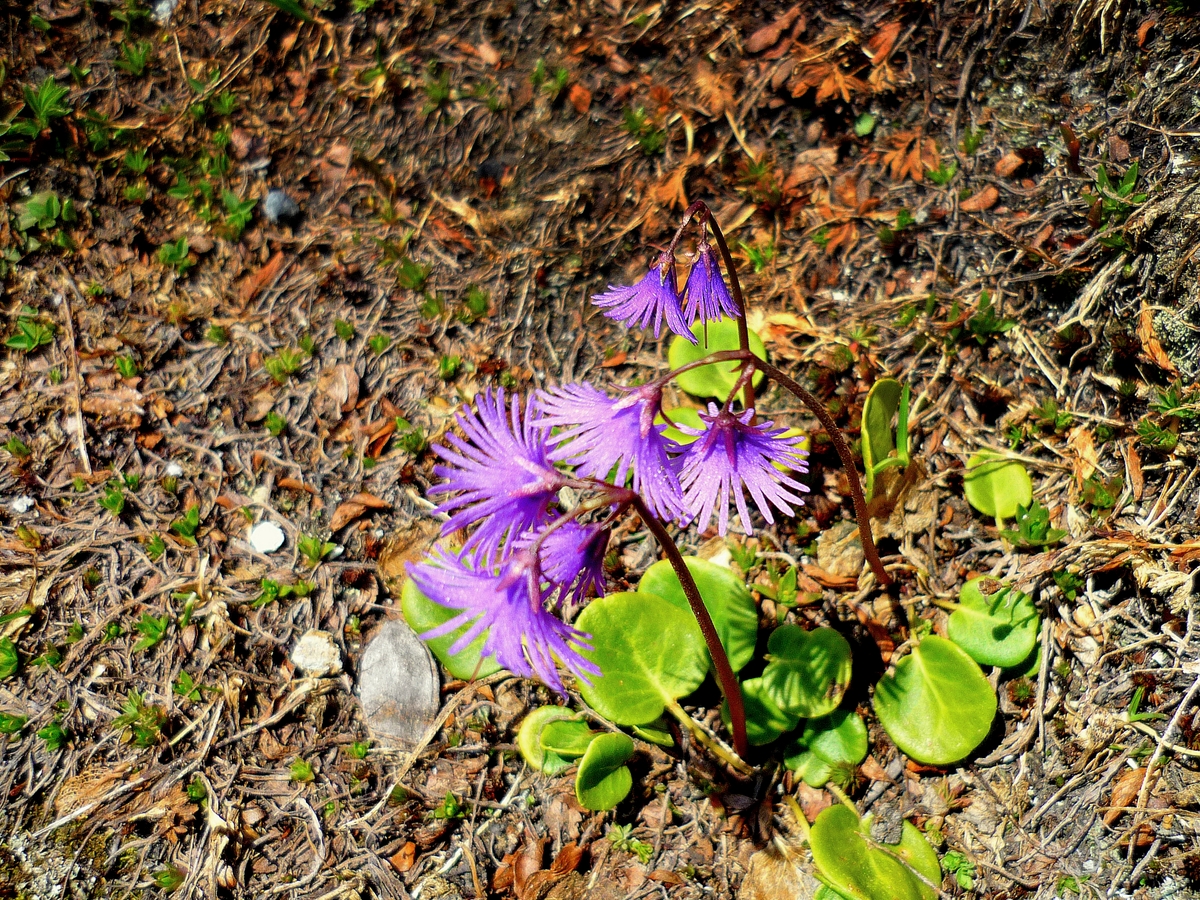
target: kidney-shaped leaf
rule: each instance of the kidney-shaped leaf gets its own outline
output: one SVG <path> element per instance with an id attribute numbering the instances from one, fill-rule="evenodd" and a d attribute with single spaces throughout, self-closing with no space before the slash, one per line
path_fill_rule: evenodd
<path id="1" fill-rule="evenodd" d="M 868 749 L 868 733 L 865 725 L 857 713 L 838 709 L 828 716 L 810 720 L 801 735 L 789 748 L 784 763 L 811 787 L 821 787 L 831 780 L 843 784 L 847 782 L 855 767 L 865 759 Z"/>
<path id="2" fill-rule="evenodd" d="M 527 762 L 532 768 L 550 775 L 555 775 L 571 764 L 567 759 L 545 749 L 541 741 L 543 731 L 550 725 L 557 722 L 571 722 L 588 727 L 578 720 L 578 715 L 567 707 L 553 706 L 544 706 L 535 709 L 526 716 L 518 730 L 517 739 L 518 748 Z"/>
<path id="3" fill-rule="evenodd" d="M 751 745 L 760 746 L 768 744 L 798 725 L 799 717 L 778 707 L 765 690 L 763 679 L 755 678 L 743 682 L 741 686 L 746 722 L 747 739 Z M 723 703 L 721 713 L 726 728 L 730 728 L 731 720 L 727 703 Z"/>
<path id="4" fill-rule="evenodd" d="M 480 659 L 487 633 L 482 634 L 459 653 L 451 654 L 450 649 L 469 626 L 465 625 L 447 635 L 425 642 L 436 657 L 455 678 L 463 680 L 482 679 L 500 670 L 500 666 L 492 656 Z M 401 591 L 401 609 L 406 620 L 418 636 L 430 631 L 457 615 L 459 611 L 436 603 L 426 597 L 411 580 L 406 580 Z"/>
<path id="5" fill-rule="evenodd" d="M 850 680 L 851 672 L 851 651 L 848 643 L 840 633 L 830 628 L 819 628 L 810 632 L 788 623 L 776 629 L 768 640 L 768 662 L 762 678 L 766 691 L 779 707 L 801 717 L 818 717 L 828 714 L 839 705 Z"/>
<path id="6" fill-rule="evenodd" d="M 855 900 L 932 900 L 938 895 L 909 870 L 910 866 L 935 884 L 941 881 L 940 865 L 936 854 L 916 827 L 904 821 L 901 842 L 896 845 L 880 845 L 883 849 L 871 846 L 867 841 L 868 825 L 844 804 L 836 804 L 820 812 L 811 829 L 810 844 L 813 859 L 821 875 L 829 882 L 836 893 Z"/>
<path id="7" fill-rule="evenodd" d="M 969 580 L 960 591 L 960 607 L 948 618 L 947 635 L 980 664 L 1009 668 L 1017 666 L 1029 657 L 1035 647 L 1040 627 L 1040 617 L 1029 596 L 986 576 Z"/>
<path id="8" fill-rule="evenodd" d="M 652 722 L 660 716 L 668 704 L 694 691 L 704 681 L 708 659 L 703 639 L 691 615 L 654 593 L 616 593 L 592 601 L 575 622 L 576 627 L 590 635 L 593 649 L 583 653 L 601 669 L 602 675 L 593 678 L 591 685 L 581 685 L 581 693 L 586 702 L 608 720 L 621 725 L 639 725 Z"/>
<path id="9" fill-rule="evenodd" d="M 605 733 L 594 738 L 580 762 L 575 785 L 577 799 L 584 808 L 594 811 L 613 809 L 628 794 L 632 786 L 632 775 L 625 764 L 634 753 L 634 742 L 627 735 L 620 733 Z"/>
<path id="10" fill-rule="evenodd" d="M 757 638 L 758 622 L 757 610 L 752 597 L 743 579 L 736 575 L 729 569 L 695 557 L 685 557 L 685 563 L 695 581 L 734 671 L 738 671 L 753 658 Z M 662 560 L 652 565 L 643 576 L 638 586 L 640 592 L 658 595 L 686 613 L 696 632 L 700 636 L 699 626 L 695 621 L 682 586 L 669 561 Z"/>
<path id="11" fill-rule="evenodd" d="M 594 737 L 601 733 L 593 730 L 583 721 L 560 721 L 549 722 L 541 731 L 540 742 L 543 750 L 561 757 L 573 759 L 584 755 Z"/>
<path id="12" fill-rule="evenodd" d="M 982 513 L 997 519 L 1007 519 L 1015 517 L 1020 506 L 1030 506 L 1032 499 L 1032 483 L 1029 475 L 1023 464 L 1017 460 L 1007 459 L 991 451 L 984 450 L 975 454 L 968 460 L 966 472 L 963 477 L 964 494 L 970 505 Z"/>
<path id="13" fill-rule="evenodd" d="M 876 712 L 883 727 L 901 750 L 919 762 L 935 765 L 945 765 L 965 758 L 988 734 L 997 709 L 996 695 L 977 664 L 965 651 L 949 640 L 930 635 L 898 663 L 893 674 L 885 675 L 877 684 L 874 701 Z"/>
<path id="14" fill-rule="evenodd" d="M 669 349 L 668 360 L 673 369 L 701 359 L 715 352 L 740 348 L 736 320 L 723 318 L 707 323 L 707 344 L 705 339 L 704 324 L 699 321 L 691 328 L 698 342 L 694 344 L 682 337 L 675 337 Z M 716 398 L 723 402 L 738 380 L 738 361 L 730 361 L 702 366 L 677 375 L 675 380 L 683 390 L 695 396 Z M 766 361 L 766 352 L 762 339 L 753 330 L 748 334 L 750 350 L 756 356 Z M 762 382 L 762 372 L 755 372 L 753 382 L 756 387 Z"/>

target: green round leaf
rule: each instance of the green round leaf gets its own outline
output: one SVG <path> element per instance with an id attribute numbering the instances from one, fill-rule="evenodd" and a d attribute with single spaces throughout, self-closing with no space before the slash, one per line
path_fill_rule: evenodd
<path id="1" fill-rule="evenodd" d="M 555 721 L 547 724 L 541 731 L 540 742 L 542 749 L 548 753 L 553 753 L 564 758 L 577 758 L 583 755 L 594 738 L 599 732 L 593 730 L 583 721 Z"/>
<path id="2" fill-rule="evenodd" d="M 919 762 L 935 765 L 945 765 L 965 758 L 988 734 L 996 711 L 997 698 L 978 665 L 965 651 L 949 640 L 931 635 L 924 639 L 910 655 L 899 661 L 893 674 L 885 675 L 876 686 L 874 705 L 881 724 L 902 751 Z"/>
<path id="3" fill-rule="evenodd" d="M 450 648 L 466 630 L 469 626 L 465 625 L 450 634 L 425 642 L 431 651 L 454 677 L 461 680 L 481 679 L 501 670 L 494 657 L 481 658 L 486 632 L 457 654 L 450 654 Z M 457 610 L 435 603 L 424 595 L 410 579 L 404 583 L 401 593 L 401 608 L 407 622 L 419 636 L 434 629 L 458 614 Z"/>
<path id="4" fill-rule="evenodd" d="M 948 619 L 947 635 L 979 664 L 1006 668 L 1018 666 L 1031 655 L 1036 644 L 1040 627 L 1040 617 L 1029 596 L 986 577 L 979 577 L 966 582 L 960 593 L 960 605 Z M 983 587 L 996 586 L 995 592 L 984 594 Z"/>
<path id="5" fill-rule="evenodd" d="M 593 601 L 583 610 L 575 624 L 578 629 L 590 635 L 593 649 L 583 653 L 601 669 L 602 675 L 593 677 L 591 685 L 581 685 L 580 690 L 585 701 L 609 721 L 622 725 L 638 725 L 652 722 L 662 715 L 667 705 L 695 690 L 704 680 L 708 663 L 705 645 L 692 616 L 655 594 L 627 592 L 608 595 Z"/>
<path id="6" fill-rule="evenodd" d="M 570 764 L 567 760 L 553 753 L 548 753 L 541 744 L 541 736 L 544 729 L 553 722 L 577 720 L 578 715 L 568 708 L 556 706 L 544 706 L 535 709 L 524 718 L 518 731 L 517 738 L 518 748 L 530 767 L 551 775 L 556 774 Z"/>
<path id="7" fill-rule="evenodd" d="M 704 424 L 699 416 L 699 410 L 691 407 L 678 407 L 665 411 L 673 423 L 699 430 L 704 430 Z M 663 433 L 665 437 L 681 445 L 686 445 L 695 441 L 699 436 L 683 432 L 672 424 L 667 424 L 667 418 L 660 413 L 655 419 L 655 424 L 668 425 Z"/>
<path id="8" fill-rule="evenodd" d="M 828 714 L 840 704 L 851 677 L 851 653 L 849 644 L 841 634 L 830 628 L 819 628 L 809 632 L 795 625 L 785 624 L 772 632 L 768 641 L 768 662 L 762 678 L 766 691 L 778 706 L 800 717 L 819 717 Z"/>
<path id="9" fill-rule="evenodd" d="M 1032 501 L 1032 484 L 1029 474 L 1021 462 L 1005 458 L 991 451 L 984 450 L 973 455 L 968 461 L 964 481 L 964 493 L 970 505 L 983 514 L 999 519 L 1015 518 L 1019 506 L 1029 506 Z"/>
<path id="10" fill-rule="evenodd" d="M 611 810 L 627 796 L 632 786 L 632 776 L 625 764 L 634 753 L 634 743 L 627 735 L 619 733 L 605 733 L 596 737 L 591 743 L 579 764 L 575 785 L 577 799 L 584 808 L 594 811 Z"/>
<path id="11" fill-rule="evenodd" d="M 841 784 L 848 780 L 839 776 L 852 774 L 854 768 L 866 757 L 868 750 L 868 732 L 860 716 L 845 710 L 836 710 L 830 716 L 810 720 L 799 738 L 789 747 L 784 763 L 812 787 L 821 787 L 831 780 Z"/>
<path id="12" fill-rule="evenodd" d="M 941 874 L 936 854 L 915 827 L 905 821 L 900 844 L 878 849 L 868 844 L 869 825 L 843 804 L 836 804 L 821 812 L 812 826 L 809 841 L 814 863 L 836 893 L 855 900 L 935 900 L 937 893 L 924 885 L 904 864 L 890 854 L 897 855 L 935 884 L 940 882 Z M 916 840 L 924 844 L 924 852 L 917 846 Z"/>
<path id="13" fill-rule="evenodd" d="M 744 580 L 726 568 L 695 557 L 685 557 L 685 563 L 697 586 L 734 671 L 738 671 L 753 658 L 757 639 L 758 621 L 757 609 Z M 685 612 L 703 647 L 703 637 L 692 613 L 682 586 L 669 561 L 662 560 L 652 565 L 643 576 L 638 586 L 640 592 L 657 595 Z"/>
<path id="14" fill-rule="evenodd" d="M 694 344 L 682 337 L 676 336 L 669 347 L 668 362 L 673 369 L 701 359 L 715 352 L 739 349 L 737 320 L 723 318 L 707 323 L 707 344 L 704 332 L 704 323 L 697 321 L 691 329 L 699 344 Z M 736 384 L 738 363 L 731 361 L 703 366 L 678 375 L 675 380 L 683 390 L 695 396 L 710 397 L 723 401 Z M 755 332 L 749 331 L 749 346 L 754 355 L 766 360 L 765 345 Z M 757 388 L 763 377 L 760 372 L 755 374 L 753 382 Z"/>
<path id="15" fill-rule="evenodd" d="M 762 678 L 754 678 L 741 683 L 741 688 L 746 718 L 747 739 L 751 745 L 760 746 L 768 744 L 795 728 L 799 721 L 799 717 L 778 707 L 773 701 L 765 689 Z M 721 708 L 722 719 L 728 730 L 732 726 L 727 701 Z"/>

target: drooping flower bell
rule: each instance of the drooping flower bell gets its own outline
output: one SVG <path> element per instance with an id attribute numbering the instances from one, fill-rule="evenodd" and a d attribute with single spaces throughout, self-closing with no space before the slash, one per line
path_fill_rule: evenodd
<path id="1" fill-rule="evenodd" d="M 550 592 L 557 592 L 560 606 L 565 600 L 577 605 L 586 599 L 590 589 L 597 596 L 603 596 L 605 582 L 604 559 L 611 530 L 600 525 L 583 525 L 573 521 L 564 524 L 545 535 L 540 544 L 539 559 L 541 574 L 544 581 L 550 584 Z"/>
<path id="2" fill-rule="evenodd" d="M 698 319 L 705 322 L 719 320 L 723 315 L 732 318 L 738 318 L 739 310 L 722 276 L 717 255 L 708 239 L 706 231 L 702 231 L 696 254 L 685 285 L 686 299 L 684 307 L 684 318 L 690 326 Z"/>
<path id="3" fill-rule="evenodd" d="M 631 286 L 609 286 L 608 291 L 592 296 L 592 301 L 604 310 L 606 316 L 623 323 L 625 327 L 647 329 L 652 321 L 655 339 L 660 338 L 664 317 L 670 330 L 693 343 L 697 342 L 684 318 L 675 272 L 675 261 L 672 254 L 664 251 L 642 280 Z"/>
<path id="4" fill-rule="evenodd" d="M 685 432 L 698 435 L 698 439 L 686 447 L 682 459 L 681 485 L 685 495 L 684 502 L 690 516 L 695 518 L 699 531 L 705 531 L 715 512 L 719 534 L 726 535 L 728 528 L 730 498 L 735 502 L 743 532 L 752 533 L 750 513 L 744 494 L 748 491 L 766 521 L 773 524 L 772 505 L 788 515 L 793 515 L 793 505 L 804 505 L 800 493 L 808 492 L 809 488 L 778 468 L 776 463 L 800 473 L 807 472 L 806 451 L 799 449 L 800 436 L 785 437 L 785 429 L 772 429 L 773 422 L 752 423 L 753 409 L 736 414 L 710 403 L 708 414 L 700 413 L 703 430 L 680 425 Z"/>
<path id="5" fill-rule="evenodd" d="M 588 383 L 578 383 L 539 393 L 536 401 L 541 414 L 535 424 L 546 429 L 561 428 L 548 439 L 557 445 L 550 455 L 550 459 L 574 465 L 579 476 L 598 478 L 623 487 L 629 477 L 632 490 L 640 494 L 653 513 L 663 519 L 686 519 L 678 473 L 678 462 L 674 455 L 682 448 L 663 434 L 667 426 L 655 424 L 654 419 L 661 409 L 661 385 L 653 384 L 626 390 L 625 396 L 614 400 Z"/>
<path id="6" fill-rule="evenodd" d="M 448 634 L 465 625 L 470 625 L 451 647 L 450 653 L 459 653 L 486 631 L 481 656 L 494 656 L 500 666 L 521 677 L 537 677 L 560 694 L 565 693 L 556 665 L 556 661 L 585 681 L 601 672 L 579 652 L 590 649 L 586 635 L 547 612 L 535 557 L 526 551 L 517 551 L 495 567 L 438 548 L 423 562 L 411 567 L 409 573 L 416 586 L 432 601 L 460 612 L 436 628 L 419 636 L 426 641 Z"/>
<path id="7" fill-rule="evenodd" d="M 532 423 L 532 395 L 527 402 L 524 418 L 516 395 L 507 405 L 503 388 L 476 396 L 476 413 L 465 410 L 456 418 L 467 440 L 450 433 L 446 439 L 455 449 L 435 445 L 434 451 L 450 465 L 435 466 L 434 473 L 448 481 L 430 489 L 429 494 L 452 494 L 434 512 L 452 514 L 441 530 L 445 536 L 476 523 L 477 527 L 464 544 L 464 553 L 479 550 L 488 561 L 505 552 L 519 535 L 544 523 L 558 491 L 565 483 L 565 476 L 553 467 L 544 433 Z"/>

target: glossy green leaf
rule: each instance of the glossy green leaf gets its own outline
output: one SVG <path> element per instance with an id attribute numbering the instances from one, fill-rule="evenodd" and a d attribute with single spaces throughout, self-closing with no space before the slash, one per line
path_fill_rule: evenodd
<path id="1" fill-rule="evenodd" d="M 622 725 L 642 725 L 659 719 L 667 705 L 695 690 L 704 680 L 708 663 L 707 649 L 691 615 L 655 594 L 626 592 L 608 595 L 593 601 L 583 610 L 575 624 L 578 629 L 589 634 L 593 649 L 583 654 L 597 665 L 603 674 L 592 679 L 591 685 L 581 684 L 580 691 L 585 701 L 609 721 Z"/>
<path id="2" fill-rule="evenodd" d="M 16 673 L 20 666 L 19 654 L 10 638 L 0 638 L 0 680 L 10 677 Z"/>
<path id="3" fill-rule="evenodd" d="M 840 784 L 847 783 L 854 770 L 866 757 L 868 750 L 868 733 L 862 718 L 855 713 L 844 710 L 836 710 L 828 716 L 810 720 L 801 735 L 788 749 L 784 763 L 811 787 L 821 787 L 831 780 Z"/>
<path id="4" fill-rule="evenodd" d="M 724 318 L 707 324 L 707 344 L 705 339 L 704 324 L 699 321 L 691 328 L 699 343 L 695 344 L 677 335 L 669 347 L 668 362 L 673 369 L 701 359 L 715 352 L 740 348 L 736 320 Z M 736 383 L 738 366 L 736 360 L 703 366 L 678 375 L 675 379 L 681 388 L 694 396 L 709 397 L 724 401 Z M 765 345 L 755 332 L 749 331 L 749 346 L 754 355 L 766 360 Z M 756 387 L 762 382 L 762 373 L 756 373 L 753 382 Z"/>
<path id="5" fill-rule="evenodd" d="M 811 829 L 810 842 L 813 859 L 822 877 L 836 894 L 855 900 L 934 900 L 938 895 L 909 870 L 909 866 L 937 885 L 941 879 L 940 866 L 936 854 L 915 826 L 903 822 L 901 843 L 894 845 L 874 845 L 869 840 L 869 822 L 862 820 L 844 804 L 836 804 L 820 812 Z"/>
<path id="6" fill-rule="evenodd" d="M 543 750 L 565 758 L 577 758 L 583 755 L 592 741 L 600 732 L 594 731 L 583 721 L 560 721 L 549 722 L 541 731 L 540 743 Z"/>
<path id="7" fill-rule="evenodd" d="M 563 721 L 569 722 L 578 720 L 578 715 L 567 707 L 553 706 L 543 706 L 535 709 L 527 715 L 522 722 L 517 735 L 517 746 L 522 755 L 531 768 L 553 776 L 571 764 L 568 760 L 554 753 L 545 751 L 541 743 L 541 736 L 544 729 L 552 723 Z"/>
<path id="8" fill-rule="evenodd" d="M 966 758 L 989 733 L 996 711 L 997 697 L 978 665 L 966 652 L 951 641 L 935 636 L 925 638 L 909 655 L 900 660 L 892 674 L 886 675 L 877 683 L 874 704 L 880 723 L 901 750 L 920 763 L 944 765 Z"/>
<path id="9" fill-rule="evenodd" d="M 747 738 L 750 744 L 757 746 L 769 744 L 798 725 L 800 717 L 784 710 L 774 703 L 767 691 L 762 678 L 754 678 L 741 683 L 741 688 L 746 720 Z M 722 719 L 727 729 L 732 727 L 727 703 L 723 703 L 721 711 Z"/>
<path id="10" fill-rule="evenodd" d="M 999 519 L 1015 518 L 1019 507 L 1031 505 L 1032 499 L 1032 484 L 1029 474 L 1021 462 L 1003 457 L 991 451 L 984 450 L 975 454 L 968 460 L 967 469 L 963 479 L 964 493 L 970 505 L 983 514 Z"/>
<path id="11" fill-rule="evenodd" d="M 768 641 L 768 662 L 762 677 L 766 692 L 779 707 L 799 717 L 819 717 L 828 714 L 840 704 L 851 677 L 851 649 L 845 638 L 833 628 L 823 628 L 807 631 L 795 625 L 785 624 L 772 632 Z"/>
<path id="12" fill-rule="evenodd" d="M 738 671 L 753 658 L 757 639 L 758 621 L 757 609 L 745 581 L 729 569 L 695 557 L 685 557 L 685 563 L 695 581 L 734 671 Z M 686 613 L 703 646 L 703 638 L 692 613 L 682 586 L 669 561 L 662 560 L 652 565 L 643 576 L 638 586 L 640 592 L 657 595 Z"/>
<path id="13" fill-rule="evenodd" d="M 868 499 L 874 495 L 874 484 L 878 464 L 890 457 L 895 447 L 891 422 L 898 409 L 902 388 L 897 379 L 883 378 L 876 381 L 869 392 L 863 408 L 862 421 L 862 453 L 865 472 L 866 492 Z"/>
<path id="14" fill-rule="evenodd" d="M 451 654 L 449 649 L 467 629 L 469 625 L 464 625 L 450 634 L 425 642 L 431 651 L 455 678 L 463 680 L 481 679 L 499 671 L 500 667 L 493 657 L 481 658 L 486 632 L 477 638 L 459 653 Z M 407 622 L 419 636 L 434 629 L 456 615 L 458 611 L 435 603 L 426 597 L 412 581 L 408 580 L 404 583 L 401 593 L 401 608 Z"/>
<path id="15" fill-rule="evenodd" d="M 978 664 L 1008 668 L 1019 666 L 1034 650 L 1040 628 L 1040 617 L 1029 596 L 987 577 L 978 577 L 967 582 L 960 591 L 960 606 L 950 616 L 947 627 L 948 637 L 965 650 Z"/>
<path id="16" fill-rule="evenodd" d="M 673 736 L 664 717 L 660 718 L 654 722 L 642 725 L 634 725 L 631 729 L 635 735 L 645 741 L 664 747 L 672 747 L 676 744 Z"/>
<path id="17" fill-rule="evenodd" d="M 584 808 L 594 811 L 611 810 L 627 796 L 632 786 L 632 775 L 625 764 L 634 753 L 634 742 L 627 735 L 620 733 L 605 733 L 596 737 L 591 743 L 579 764 L 575 785 L 577 799 Z"/>

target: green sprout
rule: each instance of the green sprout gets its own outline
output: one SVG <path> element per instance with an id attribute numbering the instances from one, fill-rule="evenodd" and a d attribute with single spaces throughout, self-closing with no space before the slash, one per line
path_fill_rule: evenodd
<path id="1" fill-rule="evenodd" d="M 121 57 L 113 62 L 116 67 L 135 77 L 139 77 L 143 75 L 146 69 L 147 65 L 153 54 L 153 46 L 145 40 L 132 43 L 124 43 L 120 45 Z"/>
<path id="2" fill-rule="evenodd" d="M 313 569 L 320 564 L 322 560 L 336 549 L 336 544 L 326 541 L 312 535 L 301 535 L 297 541 L 297 548 L 300 554 Z"/>

